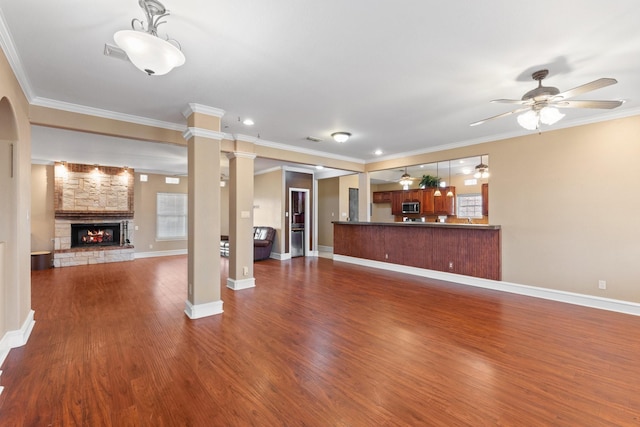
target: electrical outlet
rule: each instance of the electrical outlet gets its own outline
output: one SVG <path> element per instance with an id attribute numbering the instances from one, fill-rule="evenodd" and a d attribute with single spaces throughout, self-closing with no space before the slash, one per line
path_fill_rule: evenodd
<path id="1" fill-rule="evenodd" d="M 247 276 L 249 274 L 249 270 L 247 266 L 244 266 L 243 268 L 243 272 L 244 276 Z"/>
<path id="2" fill-rule="evenodd" d="M 602 290 L 606 289 L 606 280 L 599 280 L 598 283 L 598 288 L 600 289 L 604 289 Z"/>
<path id="3" fill-rule="evenodd" d="M 454 267 L 453 261 L 450 261 L 449 264 L 449 269 L 453 269 Z"/>
<path id="4" fill-rule="evenodd" d="M 388 259 L 388 255 L 389 254 L 385 253 L 385 259 Z"/>

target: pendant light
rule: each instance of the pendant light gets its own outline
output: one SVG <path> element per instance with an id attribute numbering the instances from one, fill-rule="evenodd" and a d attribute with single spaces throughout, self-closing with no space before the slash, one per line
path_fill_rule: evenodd
<path id="1" fill-rule="evenodd" d="M 448 191 L 446 195 L 448 197 L 453 197 L 453 193 L 451 190 L 451 184 L 450 171 L 451 173 L 450 166 L 450 159 L 448 162 Z"/>
<path id="2" fill-rule="evenodd" d="M 438 197 L 441 196 L 440 185 L 439 170 L 439 162 L 436 162 L 437 170 L 436 174 L 437 184 L 436 191 L 434 192 L 434 196 Z"/>
<path id="3" fill-rule="evenodd" d="M 185 55 L 181 52 L 177 40 L 158 38 L 157 27 L 166 22 L 161 20 L 170 14 L 159 0 L 139 0 L 139 5 L 145 13 L 146 23 L 136 18 L 131 21 L 132 29 L 119 31 L 114 34 L 114 39 L 116 43 L 127 55 L 130 61 L 139 69 L 149 75 L 165 75 L 175 67 L 185 64 Z"/>

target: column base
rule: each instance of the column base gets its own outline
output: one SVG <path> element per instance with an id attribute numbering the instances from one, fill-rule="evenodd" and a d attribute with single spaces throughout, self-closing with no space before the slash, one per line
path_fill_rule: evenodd
<path id="1" fill-rule="evenodd" d="M 221 300 L 208 303 L 202 304 L 193 305 L 188 299 L 185 303 L 185 308 L 184 312 L 191 320 L 223 313 L 223 301 Z"/>
<path id="2" fill-rule="evenodd" d="M 240 290 L 255 287 L 255 278 L 252 278 L 236 280 L 228 277 L 227 282 L 227 287 L 234 290 Z"/>

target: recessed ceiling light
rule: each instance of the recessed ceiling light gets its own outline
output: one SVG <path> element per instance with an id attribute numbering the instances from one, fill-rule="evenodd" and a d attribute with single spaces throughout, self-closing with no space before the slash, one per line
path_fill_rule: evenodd
<path id="1" fill-rule="evenodd" d="M 254 125 L 254 121 L 252 119 L 248 118 L 246 119 L 244 119 L 242 123 L 245 125 L 250 126 Z"/>
<path id="2" fill-rule="evenodd" d="M 379 155 L 383 154 L 383 151 L 381 149 L 377 149 L 374 153 L 375 155 Z"/>
<path id="3" fill-rule="evenodd" d="M 323 170 L 324 168 L 325 167 L 321 165 L 317 165 L 314 167 L 318 170 Z"/>

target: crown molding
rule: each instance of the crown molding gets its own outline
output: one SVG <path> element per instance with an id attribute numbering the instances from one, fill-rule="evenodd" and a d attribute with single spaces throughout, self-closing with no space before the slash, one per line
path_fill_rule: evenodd
<path id="1" fill-rule="evenodd" d="M 216 117 L 220 118 L 224 116 L 225 112 L 224 110 L 218 108 L 206 106 L 201 104 L 193 103 L 189 103 L 187 107 L 181 112 L 186 119 L 194 113 L 197 113 Z"/>
<path id="2" fill-rule="evenodd" d="M 194 137 L 199 137 L 218 140 L 222 140 L 226 135 L 225 133 L 201 128 L 194 127 L 190 127 L 182 133 L 185 140 L 189 140 Z"/>
<path id="3" fill-rule="evenodd" d="M 550 127 L 546 127 L 540 130 L 530 131 L 518 127 L 515 131 L 510 132 L 445 144 L 423 149 L 366 159 L 365 164 L 398 159 L 465 147 L 503 140 L 512 138 L 525 136 L 534 133 L 543 132 L 547 132 L 574 127 L 630 117 L 640 115 L 640 108 L 615 111 L 601 115 L 596 118 L 589 118 L 577 119 L 569 121 L 561 121 Z"/>
<path id="4" fill-rule="evenodd" d="M 161 128 L 178 131 L 185 131 L 186 125 L 146 118 L 147 117 L 137 116 L 75 104 L 41 97 L 37 97 L 30 103 L 33 105 L 87 115 L 137 124 L 153 127 Z"/>
<path id="5" fill-rule="evenodd" d="M 25 96 L 29 103 L 34 98 L 32 89 L 22 66 L 19 55 L 16 49 L 6 23 L 2 10 L 0 8 L 0 48 L 2 49 Z"/>
<path id="6" fill-rule="evenodd" d="M 338 160 L 346 161 L 355 163 L 360 164 L 365 164 L 365 159 L 355 158 L 320 151 L 297 147 L 280 143 L 278 143 L 257 138 L 255 142 L 256 145 L 288 151 L 316 156 Z"/>
<path id="7" fill-rule="evenodd" d="M 230 138 L 231 139 L 237 141 L 241 141 L 253 143 L 255 144 L 259 140 L 257 137 L 241 134 L 229 134 Z"/>

